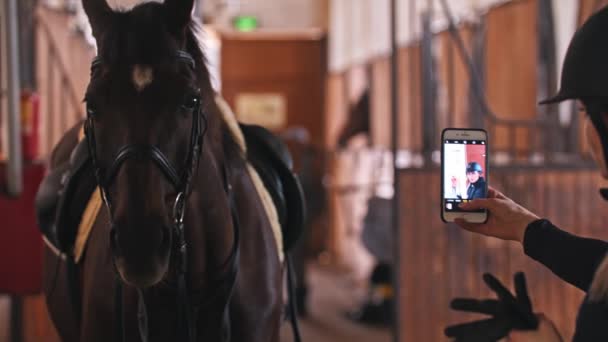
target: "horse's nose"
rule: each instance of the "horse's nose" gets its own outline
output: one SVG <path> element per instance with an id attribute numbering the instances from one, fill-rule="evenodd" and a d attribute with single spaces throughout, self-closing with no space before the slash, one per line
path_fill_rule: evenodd
<path id="1" fill-rule="evenodd" d="M 123 256 L 137 254 L 143 257 L 149 254 L 169 249 L 171 240 L 171 228 L 159 218 L 146 220 L 141 223 L 133 223 L 122 220 L 117 220 L 112 228 L 110 238 L 111 247 L 115 252 L 117 256 Z"/>

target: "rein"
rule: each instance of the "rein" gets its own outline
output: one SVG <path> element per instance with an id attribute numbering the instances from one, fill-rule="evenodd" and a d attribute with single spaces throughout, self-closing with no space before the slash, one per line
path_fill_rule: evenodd
<path id="1" fill-rule="evenodd" d="M 96 112 L 87 105 L 87 116 L 84 127 L 90 157 L 103 202 L 108 212 L 112 228 L 110 240 L 112 246 L 116 232 L 107 190 L 114 180 L 121 166 L 130 158 L 141 160 L 146 159 L 152 160 L 177 191 L 172 213 L 174 222 L 175 243 L 171 251 L 172 255 L 177 261 L 177 301 L 178 341 L 195 342 L 197 337 L 196 324 L 200 308 L 220 299 L 224 300 L 223 305 L 222 319 L 224 331 L 223 341 L 230 341 L 228 314 L 228 306 L 238 272 L 240 232 L 234 197 L 228 175 L 228 170 L 224 169 L 225 191 L 229 198 L 232 218 L 234 238 L 229 257 L 219 269 L 221 276 L 213 281 L 217 283 L 216 291 L 205 302 L 192 305 L 190 292 L 187 285 L 186 276 L 188 272 L 187 255 L 188 246 L 185 237 L 184 219 L 187 200 L 191 192 L 192 179 L 198 168 L 203 143 L 207 128 L 206 116 L 201 106 L 200 96 L 195 101 L 195 106 L 191 108 L 193 117 L 190 144 L 185 166 L 180 175 L 168 159 L 156 146 L 128 144 L 120 148 L 110 166 L 107 170 L 100 167 L 97 156 L 94 121 Z M 123 295 L 123 284 L 114 265 L 116 275 L 115 308 L 118 321 L 116 334 L 118 341 L 126 341 L 124 322 Z M 138 297 L 138 328 L 142 342 L 148 342 L 148 318 L 143 289 L 137 289 Z M 187 63 L 191 68 L 195 69 L 195 62 L 191 55 L 184 51 L 179 51 L 174 55 L 178 61 Z M 92 62 L 91 73 L 104 62 L 97 56 Z"/>

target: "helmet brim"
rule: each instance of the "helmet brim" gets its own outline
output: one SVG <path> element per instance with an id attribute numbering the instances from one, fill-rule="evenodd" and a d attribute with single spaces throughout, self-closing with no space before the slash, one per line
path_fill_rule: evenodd
<path id="1" fill-rule="evenodd" d="M 563 101 L 568 100 L 574 99 L 575 98 L 567 94 L 559 93 L 554 96 L 541 101 L 537 104 L 542 105 L 544 105 L 558 103 Z"/>

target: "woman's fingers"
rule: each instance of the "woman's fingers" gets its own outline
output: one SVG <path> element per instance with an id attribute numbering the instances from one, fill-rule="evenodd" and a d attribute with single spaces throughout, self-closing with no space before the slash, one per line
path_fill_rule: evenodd
<path id="1" fill-rule="evenodd" d="M 488 199 L 475 199 L 469 202 L 466 202 L 460 203 L 459 207 L 462 209 L 466 210 L 487 209 L 489 210 L 496 209 L 499 202 L 494 198 L 490 198 Z"/>
<path id="2" fill-rule="evenodd" d="M 488 186 L 488 198 L 509 199 L 504 194 L 494 188 L 490 186 Z"/>

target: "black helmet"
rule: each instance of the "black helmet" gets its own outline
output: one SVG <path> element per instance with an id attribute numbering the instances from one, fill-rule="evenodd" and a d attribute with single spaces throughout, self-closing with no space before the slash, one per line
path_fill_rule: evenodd
<path id="1" fill-rule="evenodd" d="M 540 102 L 540 104 L 556 103 L 569 99 L 580 99 L 586 107 L 586 111 L 600 137 L 605 161 L 608 161 L 608 130 L 603 117 L 604 108 L 598 107 L 597 103 L 604 107 L 608 104 L 608 60 L 608 44 L 606 44 L 606 34 L 608 30 L 608 6 L 591 15 L 582 26 L 577 30 L 570 43 L 563 63 L 560 90 L 555 96 Z M 604 199 L 608 200 L 608 188 L 601 188 L 600 193 Z"/>
<path id="2" fill-rule="evenodd" d="M 574 35 L 568 47 L 562 68 L 560 91 L 554 96 L 539 103 L 542 104 L 555 103 L 570 99 L 593 98 L 608 98 L 608 45 L 605 40 L 608 32 L 608 7 L 604 7 L 587 19 Z"/>
<path id="3" fill-rule="evenodd" d="M 480 164 L 476 162 L 471 162 L 467 164 L 466 171 L 467 173 L 472 172 L 476 172 L 474 171 L 481 173 L 483 172 L 483 170 Z"/>

